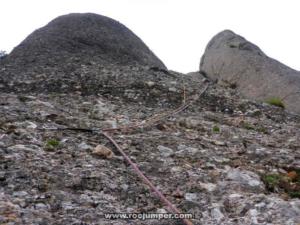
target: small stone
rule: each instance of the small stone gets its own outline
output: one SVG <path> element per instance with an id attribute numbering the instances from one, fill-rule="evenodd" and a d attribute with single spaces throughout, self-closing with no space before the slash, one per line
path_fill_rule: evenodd
<path id="1" fill-rule="evenodd" d="M 211 192 L 215 191 L 217 187 L 218 186 L 212 183 L 204 183 L 200 182 L 199 184 L 201 188 L 205 189 L 206 191 Z"/>
<path id="2" fill-rule="evenodd" d="M 183 170 L 183 168 L 178 166 L 173 167 L 171 168 L 171 172 L 176 173 L 182 172 Z"/>
<path id="3" fill-rule="evenodd" d="M 168 89 L 170 92 L 177 92 L 177 89 L 173 87 L 172 87 Z"/>
<path id="4" fill-rule="evenodd" d="M 22 208 L 26 207 L 27 203 L 26 203 L 25 199 L 21 198 L 14 198 L 12 202 L 13 204 L 17 205 Z"/>
<path id="5" fill-rule="evenodd" d="M 250 171 L 243 170 L 237 169 L 231 169 L 227 174 L 227 178 L 230 180 L 234 181 L 242 186 L 243 186 L 247 188 L 253 188 L 263 190 L 263 184 L 260 179 L 260 177 L 256 174 Z"/>
<path id="6" fill-rule="evenodd" d="M 197 201 L 198 197 L 197 199 L 197 194 L 195 193 L 185 193 L 185 196 L 184 196 L 187 201 Z"/>
<path id="7" fill-rule="evenodd" d="M 18 144 L 16 145 L 10 146 L 8 149 L 8 150 L 16 152 L 22 152 L 20 151 L 27 152 L 34 152 L 35 147 L 37 146 L 31 145 L 26 145 Z M 37 150 L 38 148 L 38 147 L 36 148 Z"/>
<path id="8" fill-rule="evenodd" d="M 255 204 L 255 207 L 258 209 L 264 209 L 262 208 L 266 207 L 266 203 L 265 202 L 261 202 L 257 204 Z"/>
<path id="9" fill-rule="evenodd" d="M 252 224 L 257 224 L 258 222 L 257 218 L 258 214 L 258 211 L 255 209 L 250 209 L 248 213 L 249 217 L 250 216 Z"/>
<path id="10" fill-rule="evenodd" d="M 180 145 L 177 147 L 179 151 L 176 152 L 176 154 L 181 155 L 187 154 L 192 155 L 194 155 L 199 152 L 199 149 L 191 147 L 189 147 L 184 145 Z"/>
<path id="11" fill-rule="evenodd" d="M 228 196 L 228 197 L 232 199 L 238 198 L 242 198 L 243 196 L 243 195 L 235 193 L 231 194 Z"/>
<path id="12" fill-rule="evenodd" d="M 25 122 L 13 123 L 20 128 L 29 129 L 36 129 L 37 127 L 38 126 L 34 123 L 30 121 L 23 121 Z"/>
<path id="13" fill-rule="evenodd" d="M 42 203 L 38 203 L 35 205 L 35 209 L 42 210 L 48 210 L 49 207 L 46 205 Z"/>
<path id="14" fill-rule="evenodd" d="M 174 151 L 170 148 L 160 145 L 156 148 L 160 151 L 161 155 L 161 156 L 165 157 L 169 157 L 173 155 L 174 153 Z"/>
<path id="15" fill-rule="evenodd" d="M 102 145 L 97 145 L 93 151 L 92 154 L 101 158 L 110 159 L 114 156 L 114 153 L 108 148 Z"/>
<path id="16" fill-rule="evenodd" d="M 226 146 L 226 143 L 222 141 L 214 140 L 213 143 L 214 144 L 218 146 Z"/>
<path id="17" fill-rule="evenodd" d="M 41 100 L 37 100 L 36 99 L 35 104 L 42 105 L 49 108 L 55 108 L 51 103 L 42 101 Z"/>
<path id="18" fill-rule="evenodd" d="M 199 126 L 201 123 L 201 121 L 190 117 L 186 117 L 188 118 L 184 118 L 179 121 L 179 125 L 188 129 L 194 129 L 198 127 L 199 127 Z"/>
<path id="19" fill-rule="evenodd" d="M 157 213 L 162 214 L 166 214 L 168 212 L 163 208 L 159 208 L 158 210 L 157 208 Z"/>
<path id="20" fill-rule="evenodd" d="M 265 148 L 257 148 L 256 150 L 255 148 L 254 154 L 255 156 L 260 157 L 266 157 L 268 153 L 267 149 Z"/>
<path id="21" fill-rule="evenodd" d="M 74 205 L 70 202 L 63 202 L 61 205 L 61 207 L 65 210 L 73 210 L 74 209 Z"/>
<path id="22" fill-rule="evenodd" d="M 155 84 L 155 82 L 151 81 L 147 81 L 146 84 L 149 88 L 153 87 Z"/>
<path id="23" fill-rule="evenodd" d="M 114 129 L 117 128 L 117 121 L 115 120 L 108 120 L 104 121 L 104 123 L 106 127 Z"/>
<path id="24" fill-rule="evenodd" d="M 222 220 L 223 218 L 224 220 L 224 215 L 221 211 L 219 207 L 215 207 L 217 208 L 213 208 L 211 211 L 211 217 L 215 219 L 217 222 L 221 222 Z"/>
<path id="25" fill-rule="evenodd" d="M 126 184 L 122 184 L 121 187 L 123 191 L 127 191 L 129 187 L 130 186 Z"/>
<path id="26" fill-rule="evenodd" d="M 38 126 L 34 123 L 29 121 L 27 121 L 28 125 L 27 126 L 28 129 L 36 129 L 37 127 Z"/>
<path id="27" fill-rule="evenodd" d="M 13 196 L 18 197 L 24 197 L 28 195 L 28 192 L 24 191 L 17 191 L 19 192 L 15 192 L 14 191 Z"/>
<path id="28" fill-rule="evenodd" d="M 83 142 L 79 144 L 78 147 L 80 150 L 91 150 L 92 148 L 93 147 L 89 145 L 84 142 Z"/>

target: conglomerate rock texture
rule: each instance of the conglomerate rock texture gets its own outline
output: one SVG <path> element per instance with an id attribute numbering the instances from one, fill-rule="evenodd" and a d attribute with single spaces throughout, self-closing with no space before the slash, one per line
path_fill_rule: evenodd
<path id="1" fill-rule="evenodd" d="M 165 213 L 169 210 L 138 177 L 116 149 L 101 133 L 101 129 L 141 124 L 146 125 L 149 118 L 156 123 L 110 133 L 119 145 L 168 199 L 184 213 L 192 213 L 194 225 L 207 224 L 283 224 L 296 225 L 300 223 L 300 117 L 280 108 L 241 98 L 240 93 L 230 85 L 215 85 L 198 73 L 186 75 L 160 68 L 137 64 L 101 63 L 93 55 L 83 59 L 70 53 L 64 64 L 39 64 L 35 61 L 27 63 L 25 72 L 15 67 L 16 74 L 11 77 L 12 55 L 5 58 L 0 65 L 0 224 L 107 225 L 143 224 L 148 225 L 176 225 L 183 224 L 181 220 L 171 219 L 150 219 L 146 220 L 118 218 L 110 219 L 105 217 L 105 213 Z M 94 128 L 95 132 L 64 130 L 59 128 Z M 170 112 L 185 103 L 191 105 L 176 114 Z M 155 119 L 167 114 L 161 121 Z M 207 90 L 200 96 L 207 84 Z"/>

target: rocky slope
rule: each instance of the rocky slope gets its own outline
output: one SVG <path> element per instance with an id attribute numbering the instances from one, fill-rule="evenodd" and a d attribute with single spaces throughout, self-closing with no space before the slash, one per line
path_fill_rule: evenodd
<path id="1" fill-rule="evenodd" d="M 170 115 L 146 127 L 140 127 L 110 133 L 120 146 L 172 203 L 183 212 L 194 214 L 193 224 L 300 224 L 300 163 L 299 159 L 300 143 L 300 117 L 280 108 L 240 98 L 240 93 L 229 85 L 216 85 L 197 73 L 186 75 L 150 66 L 113 63 L 94 63 L 92 55 L 85 63 L 75 63 L 71 60 L 69 66 L 75 69 L 70 72 L 61 69 L 61 65 L 49 67 L 42 65 L 38 67 L 32 66 L 31 70 L 42 70 L 45 75 L 40 80 L 33 79 L 30 73 L 17 73 L 15 79 L 10 79 L 10 88 L 3 82 L 0 97 L 0 224 L 91 224 L 108 225 L 143 224 L 147 225 L 164 224 L 183 224 L 181 220 L 137 220 L 121 219 L 109 220 L 104 217 L 104 213 L 164 213 L 168 210 L 138 177 L 116 149 L 99 131 L 102 129 L 133 125 L 164 114 Z M 9 81 L 9 68 L 14 62 L 7 60 L 0 67 L 2 81 Z M 69 130 L 54 130 L 68 127 L 75 128 L 95 128 L 96 132 L 89 132 Z M 168 113 L 185 103 L 192 103 L 185 109 L 175 114 Z M 27 83 L 21 83 L 17 77 L 27 80 Z M 208 89 L 200 96 L 201 91 L 208 85 Z M 106 155 L 101 150 L 105 146 Z"/>
<path id="2" fill-rule="evenodd" d="M 292 69 L 281 63 L 269 57 L 257 46 L 231 31 L 226 30 L 216 35 L 208 44 L 201 61 L 200 70 L 212 79 L 218 80 L 218 83 L 226 83 L 237 87 L 238 90 L 248 98 L 264 101 L 274 98 L 278 98 L 282 100 L 288 110 L 298 113 L 300 113 L 300 72 Z"/>

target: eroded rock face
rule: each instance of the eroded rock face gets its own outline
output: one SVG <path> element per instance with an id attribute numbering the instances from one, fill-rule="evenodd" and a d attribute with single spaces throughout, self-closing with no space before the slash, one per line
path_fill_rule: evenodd
<path id="1" fill-rule="evenodd" d="M 258 47 L 240 36 L 229 30 L 226 30 L 216 35 L 208 44 L 200 64 L 200 71 L 218 82 L 228 84 L 237 87 L 239 91 L 247 97 L 263 101 L 274 97 L 282 99 L 285 104 L 287 109 L 295 112 L 300 113 L 300 73 L 269 57 Z"/>

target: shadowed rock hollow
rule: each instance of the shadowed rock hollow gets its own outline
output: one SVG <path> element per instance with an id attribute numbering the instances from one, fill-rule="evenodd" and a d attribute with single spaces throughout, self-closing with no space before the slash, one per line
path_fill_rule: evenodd
<path id="1" fill-rule="evenodd" d="M 295 112 L 300 113 L 300 73 L 269 57 L 258 47 L 240 36 L 229 30 L 226 30 L 214 36 L 207 46 L 201 61 L 200 70 L 211 78 L 218 81 L 218 83 L 225 83 L 232 86 L 236 86 L 238 90 L 247 97 L 258 100 L 264 101 L 270 98 L 281 98 L 286 106 L 287 109 Z"/>

